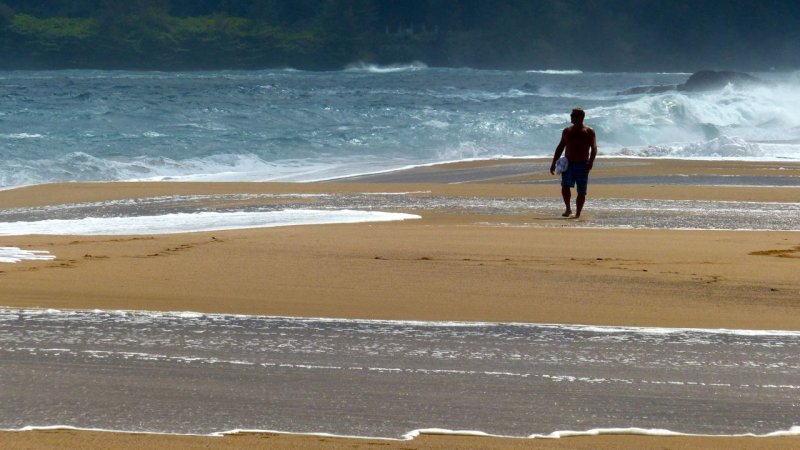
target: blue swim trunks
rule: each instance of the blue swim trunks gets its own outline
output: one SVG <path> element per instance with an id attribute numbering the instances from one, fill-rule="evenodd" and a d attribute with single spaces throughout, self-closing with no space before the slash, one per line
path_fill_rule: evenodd
<path id="1" fill-rule="evenodd" d="M 562 173 L 562 179 L 561 183 L 562 187 L 566 187 L 571 188 L 577 186 L 577 193 L 580 195 L 587 195 L 588 173 L 589 175 L 588 166 L 588 162 L 579 162 L 581 163 L 570 162 L 566 171 Z"/>

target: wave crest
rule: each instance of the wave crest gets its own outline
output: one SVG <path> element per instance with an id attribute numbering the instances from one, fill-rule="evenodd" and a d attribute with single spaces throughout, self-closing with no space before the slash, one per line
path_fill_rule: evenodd
<path id="1" fill-rule="evenodd" d="M 545 69 L 543 70 L 526 70 L 525 73 L 539 73 L 545 75 L 580 75 L 584 72 L 581 70 L 563 70 Z"/>
<path id="2" fill-rule="evenodd" d="M 717 158 L 756 157 L 763 157 L 764 153 L 758 144 L 749 143 L 742 138 L 736 137 L 721 136 L 714 139 L 704 142 L 673 146 L 667 145 L 652 145 L 638 149 L 623 148 L 619 153 L 626 156 L 645 157 L 665 157 L 698 158 L 708 157 Z"/>
<path id="3" fill-rule="evenodd" d="M 405 64 L 393 64 L 384 66 L 362 62 L 356 62 L 348 65 L 345 69 L 345 71 L 352 72 L 361 72 L 381 74 L 386 73 L 391 73 L 423 70 L 429 68 L 424 62 L 417 61 Z"/>
<path id="4" fill-rule="evenodd" d="M 585 73 L 580 70 L 560 70 L 546 69 L 544 70 L 527 70 L 526 73 L 532 73 L 552 75 L 579 75 Z"/>

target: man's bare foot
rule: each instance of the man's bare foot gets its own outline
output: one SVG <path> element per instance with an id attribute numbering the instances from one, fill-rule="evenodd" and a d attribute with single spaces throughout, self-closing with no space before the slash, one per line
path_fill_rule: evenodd
<path id="1" fill-rule="evenodd" d="M 575 219 L 579 219 L 580 217 L 580 213 L 579 213 L 575 215 L 574 218 Z"/>
<path id="2" fill-rule="evenodd" d="M 562 217 L 569 217 L 572 213 L 572 211 L 570 210 L 566 210 L 562 215 Z"/>

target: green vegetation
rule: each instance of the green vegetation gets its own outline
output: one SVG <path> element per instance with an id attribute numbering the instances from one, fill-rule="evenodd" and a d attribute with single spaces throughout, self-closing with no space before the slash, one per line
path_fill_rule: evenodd
<path id="1" fill-rule="evenodd" d="M 111 68 L 164 70 L 287 67 L 316 70 L 337 69 L 356 61 L 383 64 L 419 61 L 435 66 L 467 66 L 481 68 L 564 68 L 590 70 L 692 70 L 707 68 L 750 70 L 800 68 L 800 3 L 795 0 L 741 0 L 726 2 L 709 0 L 383 0 L 0 0 L 0 68 Z"/>
<path id="2" fill-rule="evenodd" d="M 19 35 L 34 38 L 50 39 L 54 40 L 63 39 L 85 39 L 96 35 L 98 26 L 97 21 L 93 19 L 69 18 L 62 17 L 41 19 L 28 15 L 20 14 L 14 16 L 7 27 L 9 32 Z"/>

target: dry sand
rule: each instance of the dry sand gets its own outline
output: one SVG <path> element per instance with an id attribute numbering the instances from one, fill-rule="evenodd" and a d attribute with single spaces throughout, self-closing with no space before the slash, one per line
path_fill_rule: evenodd
<path id="1" fill-rule="evenodd" d="M 2 237 L 0 245 L 50 251 L 58 259 L 0 265 L 0 305 L 18 307 L 191 311 L 313 317 L 521 322 L 680 327 L 800 330 L 800 236 L 797 232 L 636 230 L 613 230 L 574 228 L 499 227 L 485 224 L 547 221 L 555 218 L 478 216 L 449 212 L 422 211 L 423 219 L 391 223 L 309 226 L 128 237 L 30 236 Z M 69 447 L 92 448 L 210 448 L 362 448 L 379 446 L 393 448 L 784 448 L 800 446 L 796 438 L 714 438 L 613 436 L 536 441 L 426 436 L 407 442 L 349 440 L 295 436 L 254 435 L 219 438 L 175 437 L 65 431 L 0 433 L 0 446 L 10 448 Z M 558 195 L 558 185 L 508 184 L 542 177 L 541 172 L 496 179 L 492 183 L 424 184 L 125 183 L 49 185 L 0 192 L 1 208 L 178 194 L 222 193 L 379 192 L 431 191 L 435 195 L 503 197 L 540 197 Z M 798 202 L 799 188 L 623 185 L 591 185 L 585 215 L 591 215 L 592 198 L 646 198 Z M 592 177 L 709 173 L 800 177 L 800 164 L 742 163 L 619 160 L 596 168 Z M 475 163 L 424 169 L 444 171 L 475 168 Z M 483 162 L 487 175 L 496 166 L 522 162 Z"/>

